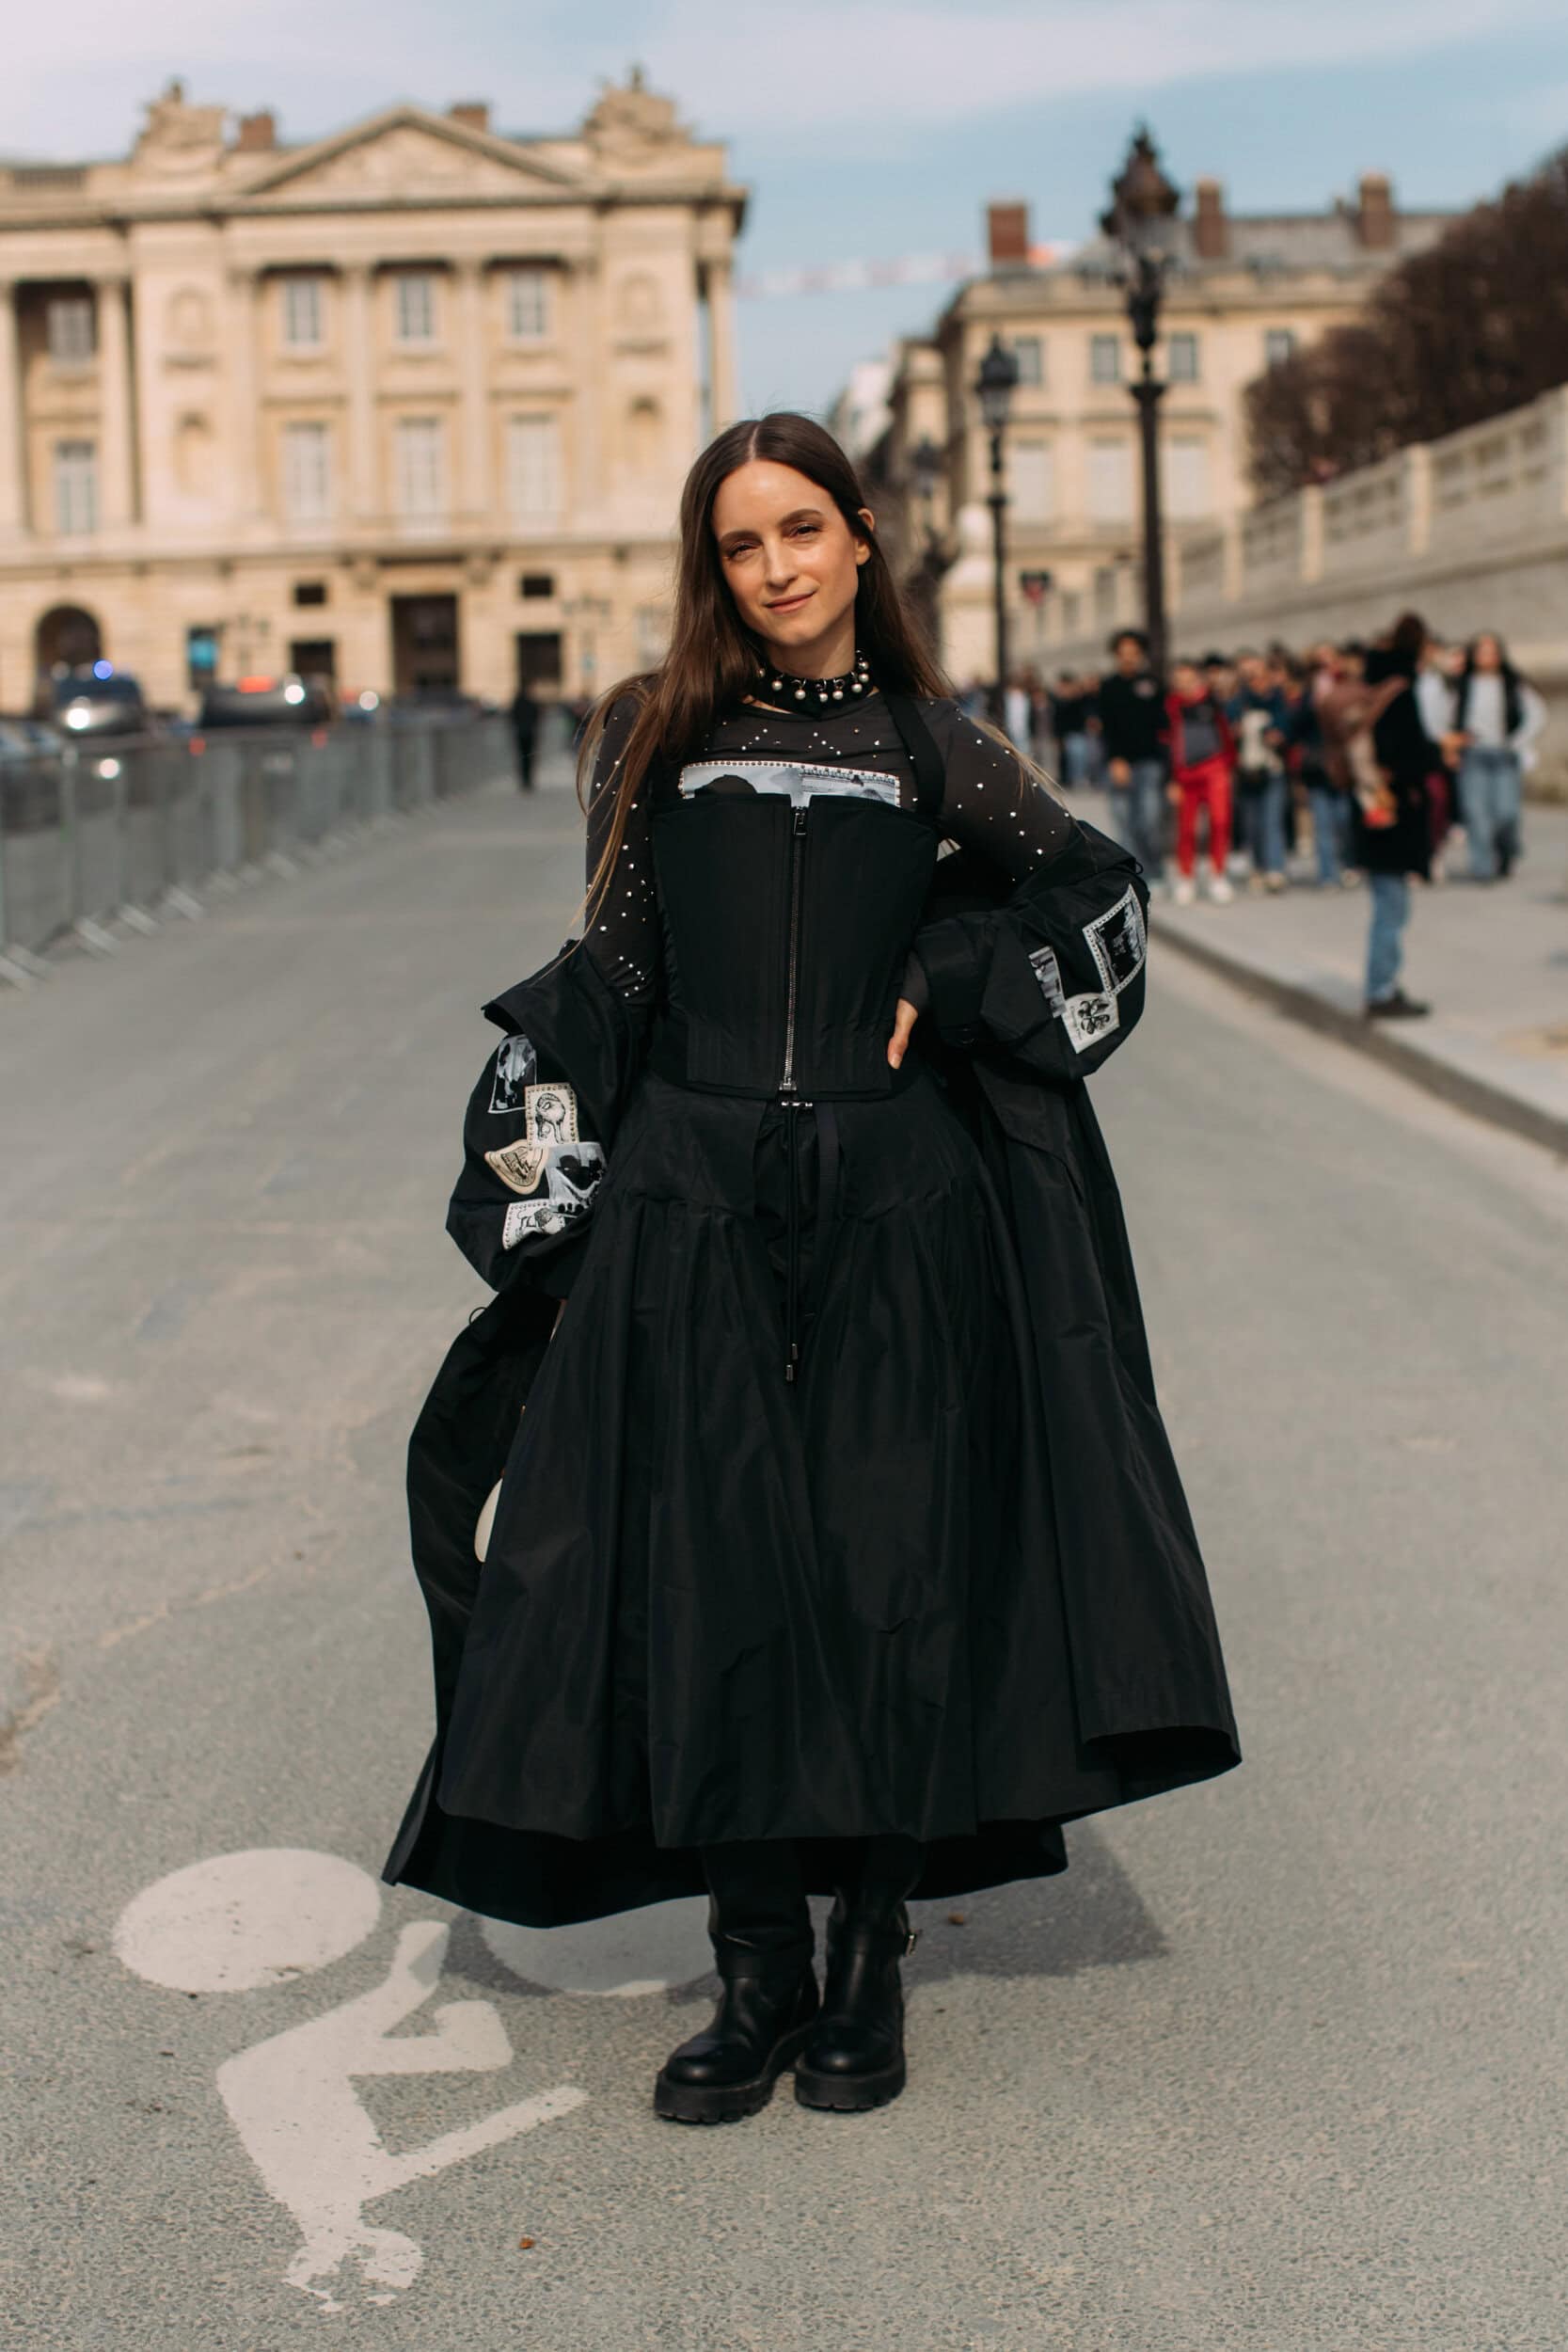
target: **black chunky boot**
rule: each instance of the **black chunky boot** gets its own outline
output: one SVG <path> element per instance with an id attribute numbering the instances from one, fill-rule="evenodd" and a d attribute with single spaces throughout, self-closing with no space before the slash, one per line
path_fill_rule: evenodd
<path id="1" fill-rule="evenodd" d="M 839 1892 L 827 1930 L 828 1969 L 821 2016 L 796 2066 L 796 2098 L 813 2108 L 849 2112 L 866 2111 L 895 2100 L 905 2087 L 904 2009 L 899 1963 L 915 1947 L 919 1932 L 911 1928 L 903 1896 L 917 1880 L 923 1856 L 912 1840 L 889 1838 L 871 1841 L 865 1868 L 855 1890 Z"/>
<path id="2" fill-rule="evenodd" d="M 716 2123 L 742 2120 L 768 2104 L 778 2075 L 793 2063 L 814 2026 L 821 2004 L 813 1967 L 810 1915 L 794 1847 L 781 1840 L 706 1850 L 703 1856 L 711 1892 L 709 1930 L 721 1985 L 721 1998 L 709 2026 L 673 2051 L 657 2078 L 653 2106 L 661 2118 L 689 2123 Z"/>

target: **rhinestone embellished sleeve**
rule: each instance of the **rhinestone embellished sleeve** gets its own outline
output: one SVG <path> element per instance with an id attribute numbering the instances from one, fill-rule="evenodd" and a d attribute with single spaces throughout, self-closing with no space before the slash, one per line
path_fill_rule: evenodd
<path id="1" fill-rule="evenodd" d="M 659 934 L 649 824 L 651 792 L 645 780 L 633 802 L 607 894 L 584 934 L 584 943 L 606 979 L 630 1004 L 649 1004 L 656 994 Z M 621 761 L 639 708 L 635 696 L 626 693 L 611 707 L 597 751 L 589 797 L 587 822 L 587 874 L 590 886 L 609 835 Z"/>

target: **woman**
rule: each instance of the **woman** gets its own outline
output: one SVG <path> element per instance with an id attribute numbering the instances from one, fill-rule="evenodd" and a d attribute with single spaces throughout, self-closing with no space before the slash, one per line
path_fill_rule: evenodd
<path id="1" fill-rule="evenodd" d="M 473 1094 L 449 1228 L 499 1295 L 452 1345 L 410 1443 L 410 1518 L 436 1643 L 437 1738 L 386 1872 L 487 1914 L 548 1926 L 705 1889 L 721 1995 L 712 2024 L 665 2061 L 654 2104 L 670 2120 L 716 2122 L 756 2112 L 789 2065 L 805 2106 L 863 2110 L 896 2096 L 905 2075 L 898 1961 L 911 1940 L 905 1901 L 1063 1868 L 1063 1820 L 1228 1769 L 1238 1750 L 1203 1569 L 1158 1415 L 1117 1195 L 1082 1083 L 1138 1017 L 1144 983 L 1143 891 L 1133 864 L 1043 792 L 1002 738 L 962 716 L 911 631 L 849 464 L 821 427 L 787 413 L 731 427 L 699 458 L 684 489 L 672 649 L 659 669 L 603 697 L 584 741 L 590 882 L 582 941 L 485 1009 L 507 1032 Z M 814 1974 L 810 1892 L 832 1893 L 824 1996 Z"/>
<path id="2" fill-rule="evenodd" d="M 1370 647 L 1363 673 L 1369 693 L 1360 723 L 1369 732 L 1377 772 L 1376 789 L 1356 794 L 1357 864 L 1367 872 L 1370 899 L 1365 1010 L 1368 1019 L 1424 1018 L 1431 1006 L 1409 996 L 1401 985 L 1404 933 L 1410 911 L 1410 878 L 1429 879 L 1431 849 L 1429 781 L 1440 752 L 1426 733 L 1416 692 L 1416 678 L 1427 633 L 1418 615 L 1406 614 L 1397 623 L 1386 645 Z"/>
<path id="3" fill-rule="evenodd" d="M 1302 691 L 1291 709 L 1285 736 L 1298 761 L 1297 774 L 1308 799 L 1320 889 L 1339 888 L 1346 880 L 1348 796 L 1338 782 L 1326 754 L 1322 707 L 1345 674 L 1338 647 L 1324 642 L 1312 649 L 1303 679 Z"/>
<path id="4" fill-rule="evenodd" d="M 1469 644 L 1455 700 L 1455 739 L 1461 754 L 1458 791 L 1469 850 L 1471 879 L 1482 882 L 1508 876 L 1519 854 L 1524 773 L 1533 757 L 1533 746 L 1546 721 L 1543 699 L 1513 668 L 1498 635 L 1482 631 Z"/>

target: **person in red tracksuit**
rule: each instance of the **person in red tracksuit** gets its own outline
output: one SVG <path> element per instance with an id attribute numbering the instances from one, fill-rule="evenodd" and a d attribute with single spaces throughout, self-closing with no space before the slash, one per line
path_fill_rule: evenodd
<path id="1" fill-rule="evenodd" d="M 1207 895 L 1217 903 L 1230 900 L 1234 894 L 1226 874 L 1230 840 L 1235 743 L 1231 727 L 1221 706 L 1210 691 L 1202 671 L 1191 660 L 1175 663 L 1165 707 L 1170 771 L 1168 796 L 1178 811 L 1176 904 L 1192 904 L 1196 895 L 1196 874 L 1198 810 L 1208 812 L 1208 844 L 1211 872 Z"/>

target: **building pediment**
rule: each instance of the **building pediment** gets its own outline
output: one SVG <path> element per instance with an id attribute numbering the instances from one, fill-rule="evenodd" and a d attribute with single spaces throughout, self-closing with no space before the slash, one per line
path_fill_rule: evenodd
<path id="1" fill-rule="evenodd" d="M 245 183 L 245 199 L 293 208 L 353 203 L 417 205 L 433 202 L 576 191 L 579 183 L 558 165 L 534 156 L 527 148 L 411 105 L 393 109 L 320 143 L 266 160 L 266 167 Z"/>

